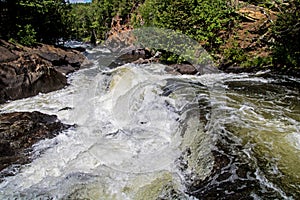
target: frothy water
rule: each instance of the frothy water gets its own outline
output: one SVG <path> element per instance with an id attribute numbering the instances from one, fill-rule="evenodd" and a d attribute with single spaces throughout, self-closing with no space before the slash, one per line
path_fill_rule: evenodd
<path id="1" fill-rule="evenodd" d="M 93 49 L 90 56 L 95 65 L 70 75 L 69 80 L 70 85 L 62 90 L 0 105 L 1 112 L 26 111 L 39 111 L 49 114 L 56 114 L 63 123 L 77 124 L 76 128 L 69 129 L 51 140 L 45 140 L 34 145 L 33 162 L 23 167 L 19 173 L 14 176 L 6 178 L 0 185 L 0 199 L 7 199 L 136 199 L 192 199 L 200 198 L 218 186 L 222 191 L 222 184 L 226 183 L 223 196 L 227 194 L 233 195 L 240 189 L 228 189 L 226 185 L 235 184 L 238 179 L 247 187 L 248 182 L 258 185 L 247 194 L 255 199 L 273 196 L 277 198 L 295 198 L 299 192 L 300 136 L 299 138 L 300 123 L 299 88 L 293 85 L 283 86 L 285 82 L 276 83 L 277 79 L 261 77 L 249 74 L 209 74 L 200 76 L 174 75 L 166 73 L 162 64 L 154 64 L 140 65 L 128 64 L 110 70 L 103 59 L 110 54 L 104 49 Z M 226 155 L 229 160 L 227 164 L 218 168 L 218 160 L 216 155 Z M 246 176 L 241 175 L 240 170 L 242 165 L 247 165 Z M 286 78 L 286 83 L 294 83 L 299 85 L 300 81 Z M 196 184 L 203 181 L 202 188 Z M 228 178 L 219 178 L 228 173 Z M 205 185 L 206 179 L 211 181 Z"/>
<path id="2" fill-rule="evenodd" d="M 77 198 L 77 194 L 83 197 L 86 190 L 86 198 L 104 197 L 110 199 L 129 199 L 143 197 L 142 193 L 147 193 L 152 182 L 158 182 L 162 186 L 156 189 L 156 195 L 160 195 L 162 188 L 166 186 L 171 187 L 164 190 L 175 190 L 185 198 L 183 180 L 175 161 L 181 156 L 183 150 L 191 143 L 190 139 L 194 137 L 192 132 L 188 133 L 187 129 L 199 128 L 197 138 L 202 137 L 209 142 L 209 136 L 204 134 L 197 119 L 198 108 L 193 100 L 205 87 L 189 85 L 189 77 L 178 77 L 166 74 L 163 65 L 154 65 L 140 66 L 130 64 L 110 70 L 100 66 L 95 62 L 95 67 L 77 72 L 70 77 L 70 86 L 60 91 L 39 95 L 32 98 L 15 101 L 2 106 L 2 110 L 9 111 L 30 111 L 37 110 L 50 114 L 56 114 L 64 123 L 77 124 L 78 126 L 61 134 L 54 139 L 40 142 L 35 147 L 36 155 L 40 155 L 29 165 L 24 167 L 21 172 L 1 183 L 1 194 L 2 198 L 14 197 L 27 199 L 52 197 L 60 199 L 70 197 Z M 207 161 L 205 169 L 198 170 L 198 176 L 207 175 L 212 167 L 213 159 L 203 158 Z M 182 88 L 176 88 L 167 92 L 168 87 L 176 86 L 177 79 L 183 83 Z M 191 120 L 190 127 L 183 130 L 183 124 Z M 185 131 L 189 137 L 183 142 Z M 189 104 L 195 104 L 189 108 L 184 107 Z M 187 115 L 188 111 L 195 114 Z M 207 99 L 208 95 L 201 96 Z M 98 189 L 93 192 L 94 186 Z"/>

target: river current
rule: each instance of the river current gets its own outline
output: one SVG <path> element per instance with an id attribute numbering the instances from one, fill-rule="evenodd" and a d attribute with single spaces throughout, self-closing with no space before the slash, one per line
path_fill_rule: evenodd
<path id="1" fill-rule="evenodd" d="M 216 199 L 242 198 L 251 199 L 297 199 L 300 195 L 300 100 L 299 92 L 300 79 L 282 76 L 270 76 L 264 73 L 250 74 L 231 74 L 221 73 L 200 75 L 176 75 L 167 73 L 163 64 L 127 64 L 110 69 L 105 61 L 111 54 L 104 48 L 94 48 L 88 55 L 92 65 L 78 71 L 69 76 L 69 86 L 61 90 L 0 105 L 1 112 L 27 111 L 38 111 L 48 114 L 55 114 L 64 123 L 77 125 L 54 138 L 41 141 L 33 146 L 33 162 L 22 167 L 14 176 L 8 177 L 0 184 L 0 199 L 205 199 L 209 198 Z"/>

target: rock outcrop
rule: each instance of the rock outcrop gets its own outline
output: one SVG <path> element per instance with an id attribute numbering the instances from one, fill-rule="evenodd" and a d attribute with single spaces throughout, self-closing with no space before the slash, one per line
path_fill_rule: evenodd
<path id="1" fill-rule="evenodd" d="M 13 100 L 33 96 L 39 93 L 45 93 L 61 89 L 67 85 L 66 75 L 80 68 L 86 58 L 77 50 L 57 48 L 51 45 L 47 45 L 43 44 L 33 48 L 26 47 L 14 44 L 1 40 L 0 41 L 0 104 L 8 100 Z"/>
<path id="2" fill-rule="evenodd" d="M 10 166 L 15 165 L 19 165 L 27 163 L 30 161 L 30 149 L 32 145 L 41 140 L 47 138 L 51 138 L 55 137 L 58 133 L 70 127 L 70 125 L 66 125 L 60 122 L 55 115 L 49 115 L 38 112 L 16 112 L 12 113 L 8 113 L 0 114 L 0 172 L 1 170 L 0 177 L 1 178 L 10 174 L 5 174 L 2 170 Z M 7 172 L 11 174 L 11 171 Z"/>

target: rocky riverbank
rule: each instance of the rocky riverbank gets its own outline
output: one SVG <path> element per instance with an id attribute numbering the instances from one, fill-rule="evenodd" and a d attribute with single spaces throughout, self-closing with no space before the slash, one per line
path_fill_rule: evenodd
<path id="1" fill-rule="evenodd" d="M 85 63 L 85 58 L 79 51 L 72 49 L 64 49 L 49 45 L 41 44 L 33 48 L 23 46 L 0 40 L 0 103 L 5 103 L 6 101 L 24 98 L 61 89 L 67 85 L 67 74 L 79 69 Z M 14 170 L 18 170 L 20 165 L 30 162 L 31 158 L 31 149 L 32 145 L 43 139 L 55 137 L 61 131 L 70 127 L 70 125 L 66 125 L 60 122 L 56 116 L 44 114 L 39 112 L 16 112 L 0 114 L 0 179 L 11 174 Z"/>
<path id="2" fill-rule="evenodd" d="M 10 175 L 15 170 L 18 170 L 20 165 L 30 162 L 31 158 L 31 150 L 32 145 L 39 141 L 47 138 L 51 138 L 55 137 L 58 133 L 72 126 L 61 123 L 55 115 L 48 115 L 38 112 L 15 112 L 13 113 L 8 113 L 0 114 L 0 182 L 3 177 Z M 3 170 L 6 168 L 11 170 Z M 10 168 L 15 168 L 13 170 Z"/>
<path id="3" fill-rule="evenodd" d="M 3 40 L 0 40 L 0 103 L 3 103 L 9 100 L 14 100 L 28 97 L 36 95 L 39 93 L 45 93 L 61 89 L 67 85 L 67 80 L 66 75 L 79 69 L 83 65 L 85 58 L 79 51 L 71 49 L 63 49 L 49 45 L 41 44 L 33 48 L 31 48 L 7 42 Z"/>

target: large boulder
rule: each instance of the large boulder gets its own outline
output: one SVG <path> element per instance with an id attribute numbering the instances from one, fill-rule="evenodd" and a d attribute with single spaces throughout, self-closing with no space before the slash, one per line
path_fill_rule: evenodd
<path id="1" fill-rule="evenodd" d="M 1 40 L 0 41 L 0 104 L 8 100 L 13 100 L 33 96 L 39 93 L 45 93 L 61 89 L 67 85 L 67 80 L 66 75 L 80 68 L 86 58 L 78 51 L 71 49 L 64 49 L 52 46 L 53 45 L 42 45 L 32 48 L 14 44 Z"/>
<path id="2" fill-rule="evenodd" d="M 67 79 L 64 75 L 56 70 L 49 64 L 41 62 L 39 64 L 32 62 L 24 64 L 21 59 L 13 63 L 0 64 L 0 104 L 8 100 L 13 100 L 33 96 L 41 92 L 45 93 L 60 89 L 64 87 L 67 83 Z"/>
<path id="3" fill-rule="evenodd" d="M 33 49 L 33 53 L 35 53 L 45 60 L 50 61 L 53 65 L 57 67 L 62 66 L 67 66 L 69 65 L 76 69 L 79 69 L 82 63 L 84 62 L 85 58 L 79 51 L 68 48 L 58 48 L 54 46 L 50 45 L 43 45 Z"/>
<path id="4" fill-rule="evenodd" d="M 58 133 L 70 127 L 70 125 L 63 124 L 59 121 L 55 115 L 49 115 L 38 112 L 16 112 L 12 113 L 8 113 L 0 114 L 0 172 L 1 170 L 0 177 L 7 176 L 2 170 L 10 166 L 15 165 L 19 165 L 27 163 L 30 161 L 30 149 L 32 145 L 41 140 L 47 138 L 51 138 L 55 137 Z"/>

